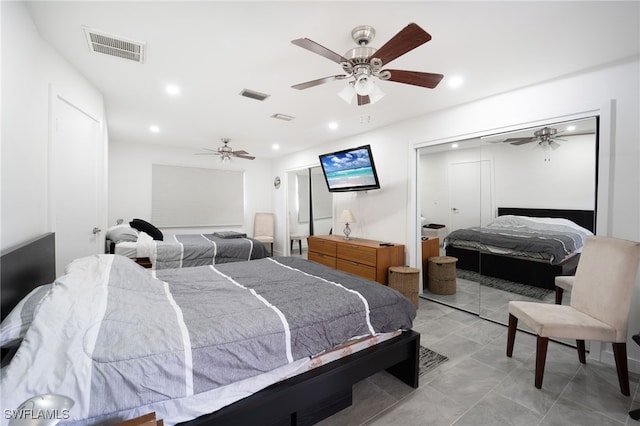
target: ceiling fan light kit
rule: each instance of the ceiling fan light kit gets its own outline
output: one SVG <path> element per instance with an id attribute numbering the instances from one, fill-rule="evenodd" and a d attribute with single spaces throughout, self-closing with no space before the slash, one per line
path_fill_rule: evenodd
<path id="1" fill-rule="evenodd" d="M 346 52 L 344 57 L 307 38 L 292 40 L 292 43 L 320 55 L 341 65 L 344 74 L 336 75 L 310 81 L 292 86 L 292 88 L 301 90 L 337 80 L 348 79 L 347 86 L 337 94 L 350 105 L 356 97 L 359 105 L 363 105 L 377 102 L 385 95 L 375 82 L 374 78 L 385 81 L 390 81 L 430 88 L 435 88 L 443 78 L 442 74 L 427 73 L 414 71 L 394 70 L 382 70 L 382 68 L 393 60 L 430 40 L 431 36 L 416 24 L 412 22 L 393 37 L 378 50 L 368 45 L 375 36 L 375 28 L 365 25 L 354 28 L 351 33 L 353 40 L 359 45 Z"/>

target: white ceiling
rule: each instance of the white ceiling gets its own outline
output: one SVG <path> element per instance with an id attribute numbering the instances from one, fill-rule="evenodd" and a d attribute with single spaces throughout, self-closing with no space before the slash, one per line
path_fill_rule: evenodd
<path id="1" fill-rule="evenodd" d="M 280 154 L 298 151 L 327 141 L 357 134 L 427 113 L 640 55 L 640 2 L 628 2 L 479 2 L 359 2 L 208 1 L 190 2 L 85 2 L 29 1 L 29 10 L 41 35 L 104 95 L 110 140 L 183 146 L 198 152 L 203 147 L 216 148 L 223 137 L 231 138 L 231 146 L 262 158 L 279 155 L 270 148 L 275 142 L 281 146 Z M 356 25 L 372 25 L 378 33 L 371 45 L 378 48 L 410 22 L 415 22 L 433 36 L 432 40 L 390 63 L 392 68 L 445 74 L 445 78 L 435 90 L 386 81 L 378 83 L 387 96 L 374 105 L 348 105 L 336 95 L 346 83 L 337 81 L 300 91 L 289 86 L 342 72 L 340 65 L 290 43 L 293 39 L 306 37 L 342 55 L 355 45 L 350 34 Z M 82 26 L 147 43 L 144 64 L 90 52 L 83 34 Z M 245 88 L 271 95 L 263 103 L 238 95 Z M 447 85 L 448 77 L 463 76 L 465 84 L 456 90 Z M 181 95 L 172 98 L 164 91 L 166 84 L 180 85 Z M 297 117 L 289 122 L 270 118 L 275 112 Z M 149 125 L 158 124 L 160 132 L 150 133 Z M 327 128 L 330 121 L 338 122 L 338 130 Z"/>

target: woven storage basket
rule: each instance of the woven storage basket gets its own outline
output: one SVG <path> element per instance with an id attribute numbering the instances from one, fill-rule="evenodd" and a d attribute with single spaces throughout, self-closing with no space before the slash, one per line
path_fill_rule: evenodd
<path id="1" fill-rule="evenodd" d="M 398 291 L 414 303 L 417 309 L 419 305 L 419 300 L 418 296 L 419 290 L 419 276 L 420 270 L 415 268 L 404 266 L 391 266 L 388 271 L 388 286 Z"/>
<path id="2" fill-rule="evenodd" d="M 433 293 L 443 295 L 456 294 L 456 266 L 457 258 L 449 256 L 437 256 L 428 259 L 429 290 Z"/>

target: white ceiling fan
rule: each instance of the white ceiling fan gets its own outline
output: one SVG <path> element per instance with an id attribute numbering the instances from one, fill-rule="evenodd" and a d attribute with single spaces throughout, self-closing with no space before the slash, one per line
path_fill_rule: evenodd
<path id="1" fill-rule="evenodd" d="M 249 153 L 243 150 L 234 151 L 228 144 L 230 142 L 230 138 L 222 138 L 223 145 L 216 150 L 207 148 L 203 149 L 209 152 L 196 153 L 196 155 L 219 155 L 222 162 L 230 162 L 232 157 L 240 158 L 244 159 L 253 160 L 256 158 L 253 156 L 249 155 Z"/>

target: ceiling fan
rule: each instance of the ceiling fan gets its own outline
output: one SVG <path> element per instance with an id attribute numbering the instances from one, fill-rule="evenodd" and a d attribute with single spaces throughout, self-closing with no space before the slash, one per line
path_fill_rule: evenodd
<path id="1" fill-rule="evenodd" d="M 523 137 L 509 138 L 502 141 L 514 145 L 521 145 L 532 142 L 537 141 L 539 145 L 549 145 L 554 149 L 560 146 L 554 139 L 559 140 L 567 140 L 565 139 L 558 138 L 558 136 L 573 136 L 595 134 L 594 130 L 581 132 L 573 132 L 566 134 L 561 132 L 559 133 L 557 129 L 550 127 L 544 127 L 534 132 L 533 136 L 527 137 Z"/>
<path id="2" fill-rule="evenodd" d="M 431 40 L 431 35 L 414 23 L 410 23 L 380 48 L 376 49 L 368 45 L 375 36 L 375 28 L 365 25 L 354 28 L 351 33 L 353 40 L 359 45 L 346 52 L 344 56 L 336 53 L 325 47 L 307 38 L 292 40 L 292 43 L 340 64 L 345 74 L 330 76 L 294 85 L 292 88 L 300 90 L 337 80 L 349 79 L 348 85 L 338 95 L 350 104 L 356 96 L 358 105 L 363 105 L 376 102 L 385 95 L 374 82 L 373 77 L 384 80 L 430 88 L 435 88 L 443 78 L 443 74 L 438 74 L 413 71 L 386 69 L 382 70 L 382 67 L 404 54 Z"/>
<path id="3" fill-rule="evenodd" d="M 573 136 L 594 134 L 595 131 L 572 132 L 567 134 L 560 132 L 555 128 L 549 127 L 544 127 L 534 132 L 533 136 L 527 137 L 506 138 L 503 142 L 518 146 L 537 141 L 537 147 L 547 150 L 546 151 L 545 161 L 550 161 L 550 151 L 558 148 L 561 146 L 555 141 L 566 141 L 566 139 L 559 138 L 558 136 L 565 136 L 563 137 Z"/>
<path id="4" fill-rule="evenodd" d="M 222 138 L 223 145 L 216 150 L 205 148 L 204 149 L 210 152 L 197 153 L 197 155 L 219 155 L 222 162 L 227 162 L 231 161 L 231 157 L 234 157 L 251 160 L 255 159 L 255 157 L 249 155 L 247 151 L 242 150 L 234 151 L 228 144 L 230 140 L 229 138 Z"/>

